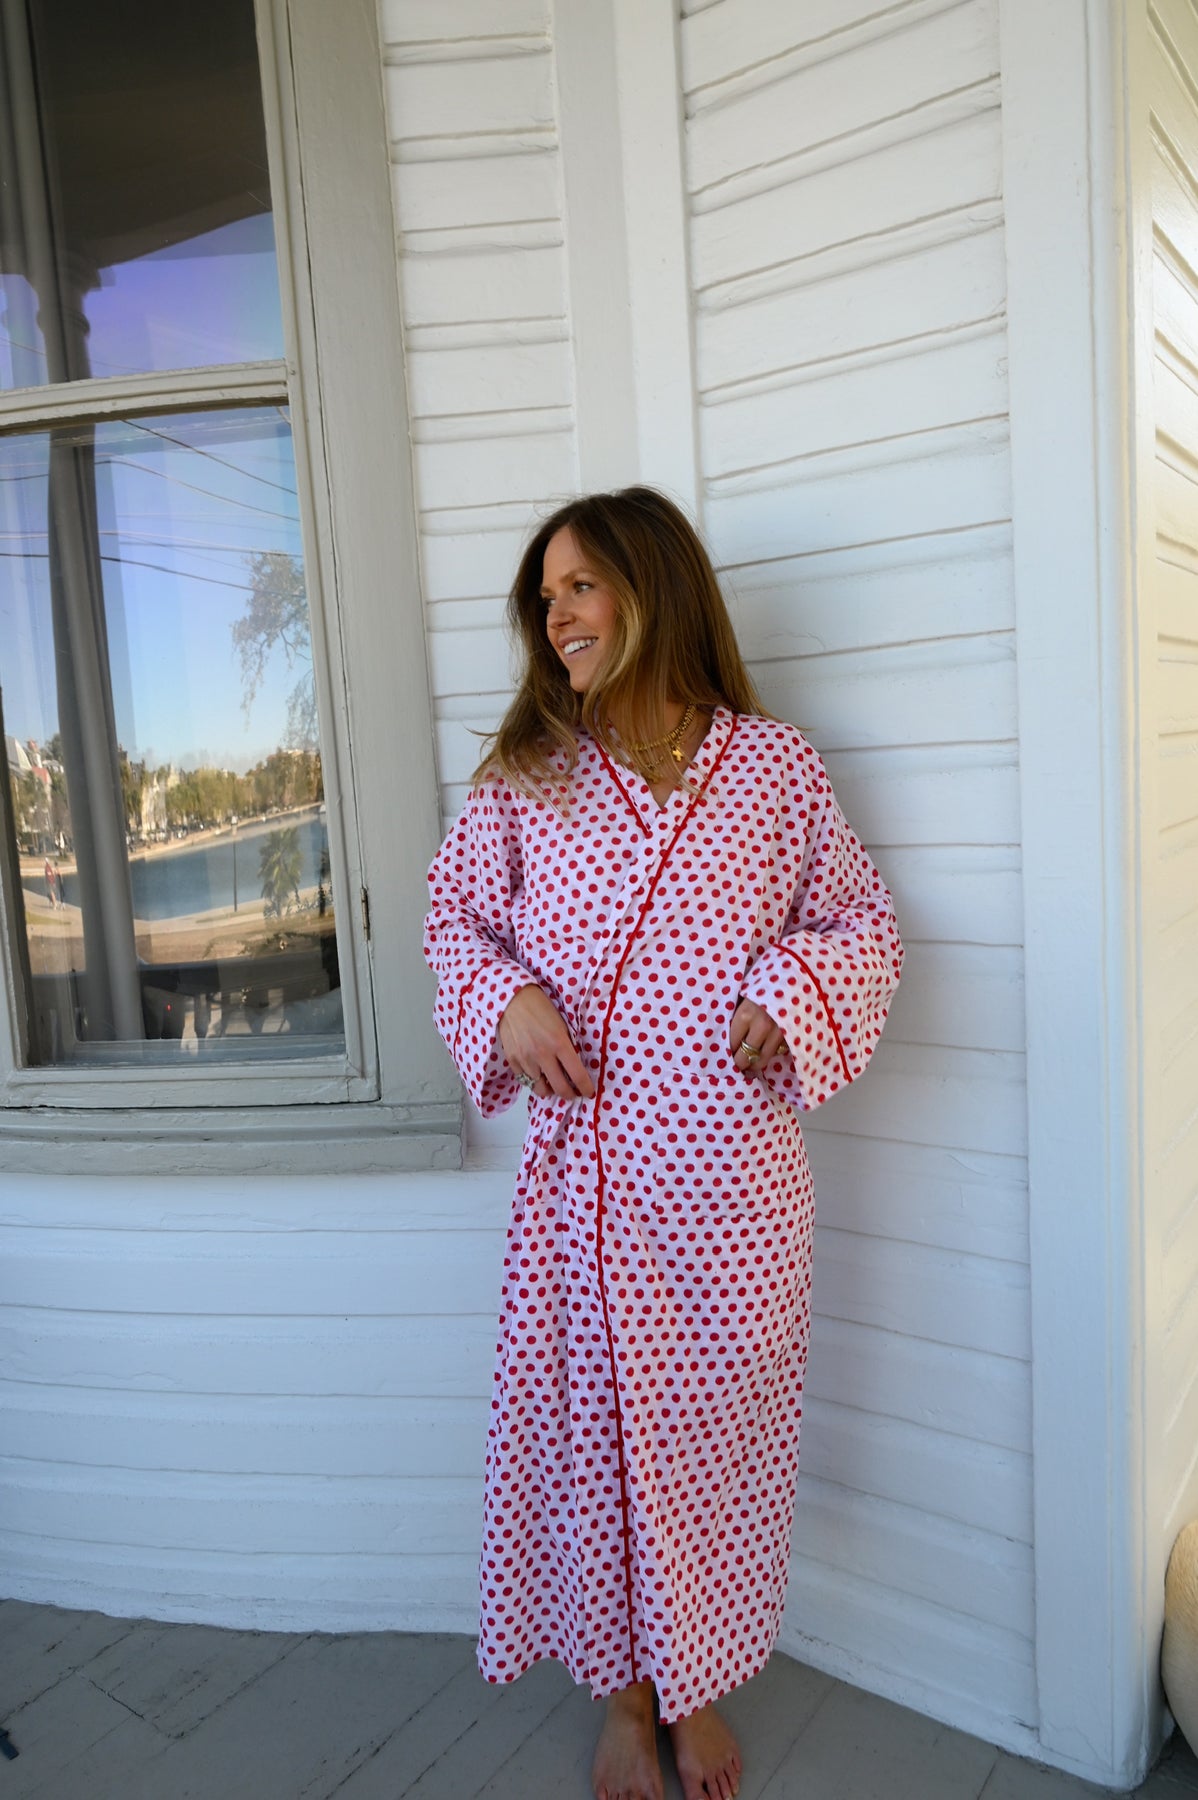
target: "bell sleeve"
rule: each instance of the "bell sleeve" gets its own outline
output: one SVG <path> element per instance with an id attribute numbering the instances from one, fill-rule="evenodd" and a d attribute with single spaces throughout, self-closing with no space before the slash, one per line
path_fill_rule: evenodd
<path id="1" fill-rule="evenodd" d="M 508 1108 L 522 1091 L 504 1057 L 498 1035 L 499 1020 L 515 993 L 537 980 L 516 958 L 511 910 L 522 885 L 519 837 L 509 798 L 492 782 L 471 797 L 429 869 L 430 905 L 424 929 L 424 953 L 437 978 L 434 1019 L 474 1103 L 486 1118 Z"/>
<path id="2" fill-rule="evenodd" d="M 783 1031 L 787 1051 L 764 1071 L 771 1088 L 804 1111 L 816 1108 L 863 1073 L 879 1039 L 904 960 L 891 895 L 837 803 L 820 757 L 804 742 L 800 766 L 809 778 L 785 793 L 780 811 L 778 851 L 782 870 L 799 850 L 799 873 L 781 931 L 752 961 L 741 994 L 765 1009 Z"/>

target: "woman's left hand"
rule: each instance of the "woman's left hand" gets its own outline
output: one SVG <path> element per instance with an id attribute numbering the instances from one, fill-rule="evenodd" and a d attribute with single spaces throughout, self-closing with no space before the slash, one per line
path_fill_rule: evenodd
<path id="1" fill-rule="evenodd" d="M 730 1044 L 736 1067 L 749 1073 L 785 1048 L 782 1030 L 765 1010 L 754 1002 L 741 998 L 732 1016 L 730 1031 Z"/>

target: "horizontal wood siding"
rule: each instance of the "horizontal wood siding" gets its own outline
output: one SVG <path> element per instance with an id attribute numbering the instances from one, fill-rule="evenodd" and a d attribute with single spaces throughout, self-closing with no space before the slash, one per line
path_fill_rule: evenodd
<path id="1" fill-rule="evenodd" d="M 1198 20 L 1184 0 L 1158 0 L 1149 7 L 1153 265 L 1155 488 L 1156 556 L 1152 595 L 1156 661 L 1145 673 L 1145 692 L 1155 735 L 1157 828 L 1146 922 L 1150 1069 L 1154 1069 L 1154 1140 L 1149 1149 L 1161 1234 L 1164 1424 L 1161 1530 L 1166 1556 L 1178 1529 L 1198 1512 L 1198 84 Z"/>
<path id="2" fill-rule="evenodd" d="M 429 656 L 446 815 L 458 811 L 485 732 L 492 728 L 513 682 L 510 653 L 502 628 L 503 605 L 520 544 L 535 508 L 576 490 L 577 466 L 561 169 L 549 0 L 382 0 L 381 19 Z"/>
<path id="3" fill-rule="evenodd" d="M 486 1400 L 507 1195 L 506 1184 L 446 1172 L 437 1176 L 208 1180 L 73 1182 L 0 1177 L 0 1412 L 0 1549 L 6 1593 L 106 1611 L 269 1628 L 473 1628 Z"/>
<path id="4" fill-rule="evenodd" d="M 993 0 L 910 0 L 882 11 L 859 0 L 814 0 L 799 9 L 757 0 L 684 7 L 681 29 L 704 517 L 742 640 L 767 706 L 802 725 L 825 756 L 839 794 L 894 889 L 910 954 L 904 983 L 869 1078 L 805 1125 L 818 1189 L 814 1328 L 788 1625 L 794 1647 L 929 1704 L 1034 1723 L 1028 1275 L 1017 734 L 1011 567 L 997 14 Z"/>

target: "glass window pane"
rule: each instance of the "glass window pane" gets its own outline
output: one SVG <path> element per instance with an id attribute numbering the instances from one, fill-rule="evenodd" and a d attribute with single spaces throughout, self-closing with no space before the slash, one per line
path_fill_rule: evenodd
<path id="1" fill-rule="evenodd" d="M 343 1049 L 342 1014 L 320 744 L 291 434 L 284 407 L 269 405 L 59 428 L 0 439 L 0 694 L 12 803 L 7 852 L 18 868 L 23 915 L 15 948 L 31 989 L 31 1061 L 55 1063 L 327 1054 Z"/>
<path id="2" fill-rule="evenodd" d="M 0 385 L 7 388 L 99 376 L 282 357 L 282 334 L 253 0 L 206 0 L 204 5 L 163 5 L 160 0 L 122 0 L 120 5 L 96 5 L 93 0 L 4 0 L 0 7 Z"/>

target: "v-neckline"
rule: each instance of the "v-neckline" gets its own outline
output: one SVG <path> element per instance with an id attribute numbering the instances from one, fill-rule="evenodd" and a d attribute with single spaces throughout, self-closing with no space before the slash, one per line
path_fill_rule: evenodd
<path id="1" fill-rule="evenodd" d="M 683 772 L 693 782 L 696 776 L 705 775 L 709 768 L 717 729 L 729 716 L 727 708 L 717 704 L 713 711 L 706 733 Z M 621 774 L 630 778 L 642 790 L 652 811 L 651 816 L 660 821 L 676 808 L 679 796 L 689 800 L 695 798 L 685 788 L 674 785 L 664 802 L 658 803 L 650 785 L 640 771 L 629 765 L 621 765 Z"/>

